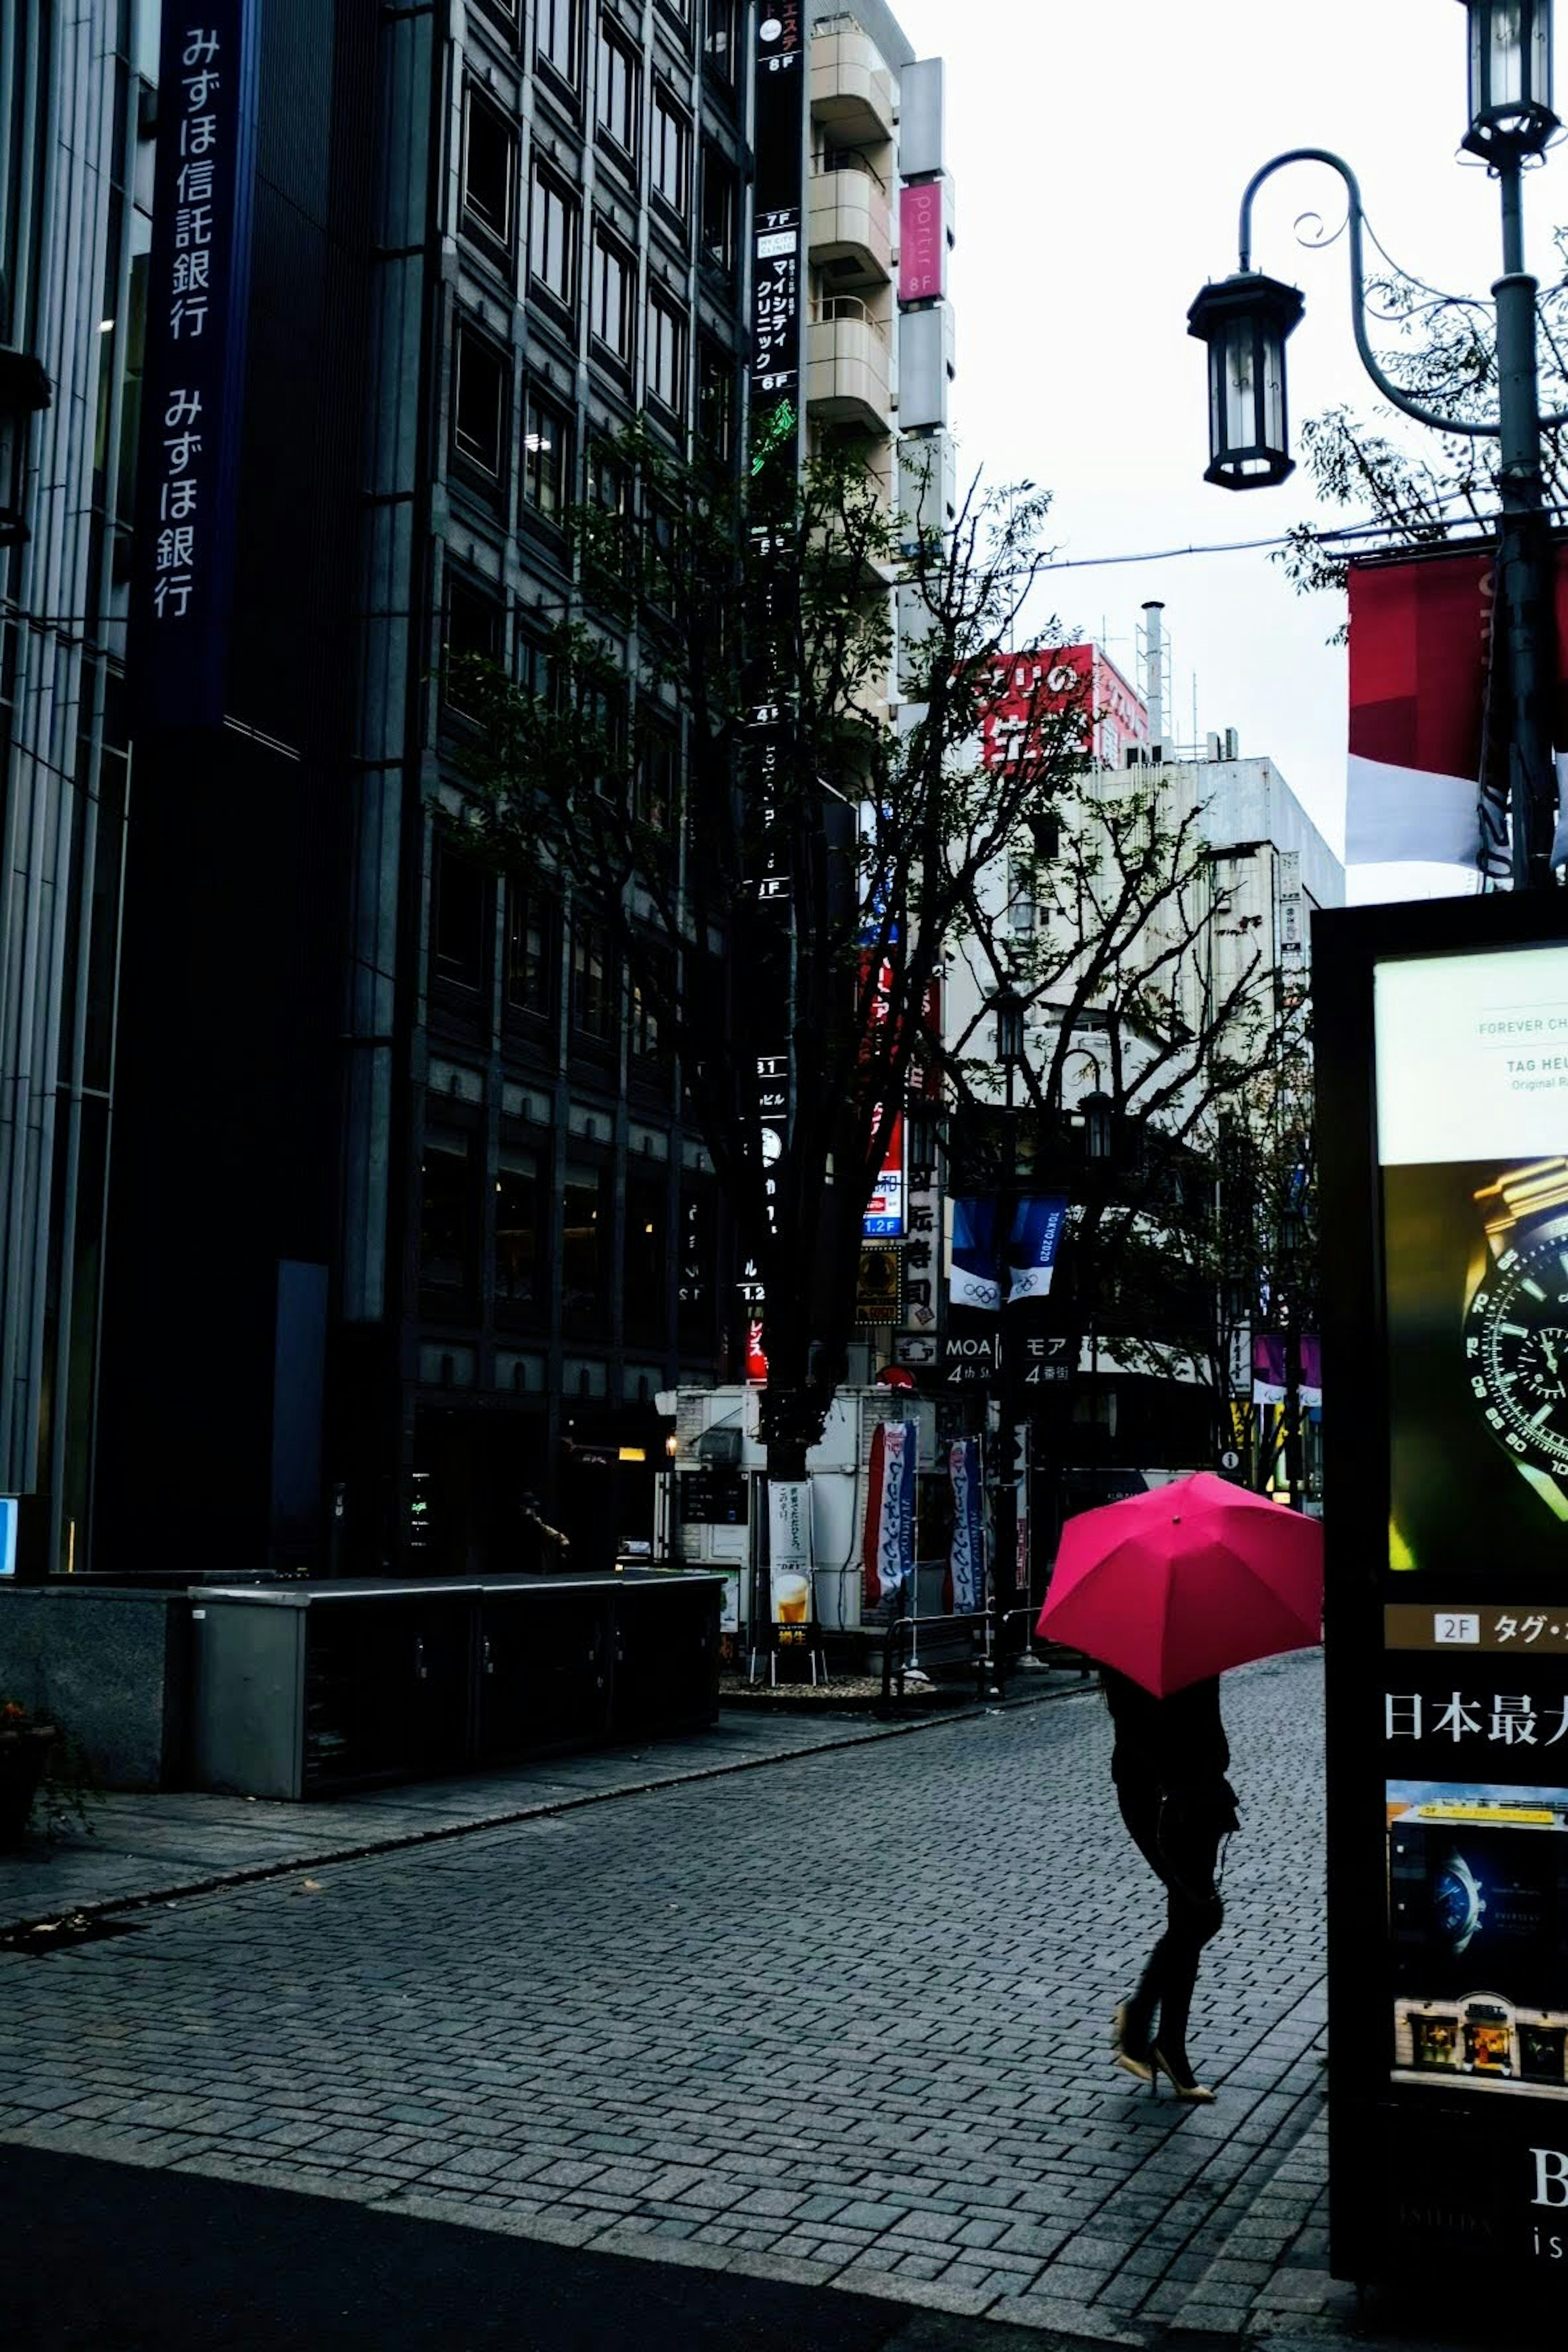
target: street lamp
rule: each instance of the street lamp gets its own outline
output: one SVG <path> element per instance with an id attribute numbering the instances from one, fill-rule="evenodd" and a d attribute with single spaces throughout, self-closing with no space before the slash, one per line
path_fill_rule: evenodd
<path id="1" fill-rule="evenodd" d="M 1085 1146 L 1087 1160 L 1101 1166 L 1111 1158 L 1113 1144 L 1113 1104 L 1111 1098 L 1101 1092 L 1096 1091 L 1081 1098 L 1079 1108 L 1085 1122 Z"/>
<path id="2" fill-rule="evenodd" d="M 1003 1065 L 1005 1076 L 1008 1109 L 1013 1108 L 1013 1079 L 1016 1067 L 1025 1057 L 1025 1001 L 1009 982 L 998 990 L 992 1002 L 995 1028 L 995 1052 L 998 1062 Z"/>
<path id="3" fill-rule="evenodd" d="M 1203 289 L 1189 310 L 1189 330 L 1208 347 L 1211 461 L 1204 478 L 1229 489 L 1262 487 L 1282 482 L 1295 469 L 1289 445 L 1284 345 L 1304 313 L 1300 292 L 1258 272 L 1249 271 Z"/>
<path id="4" fill-rule="evenodd" d="M 1541 154 L 1560 125 L 1551 105 L 1552 84 L 1552 35 L 1551 0 L 1462 0 L 1468 13 L 1469 129 L 1462 146 L 1490 163 L 1508 154 L 1520 158 Z"/>
<path id="5" fill-rule="evenodd" d="M 1557 661 L 1552 555 L 1542 490 L 1537 349 L 1537 280 L 1524 270 L 1521 180 L 1524 163 L 1539 155 L 1560 126 L 1551 106 L 1552 22 L 1550 0 L 1463 0 L 1469 12 L 1470 130 L 1463 144 L 1485 159 L 1500 186 L 1503 273 L 1494 284 L 1499 394 L 1497 418 L 1481 422 L 1442 413 L 1409 396 L 1384 373 L 1369 343 L 1363 251 L 1365 214 L 1357 176 L 1341 156 L 1318 148 L 1293 149 L 1268 162 L 1248 183 L 1240 207 L 1238 273 L 1203 290 L 1188 310 L 1189 331 L 1208 347 L 1210 456 L 1205 479 L 1237 491 L 1284 481 L 1293 467 L 1289 446 L 1285 344 L 1302 313 L 1300 294 L 1252 268 L 1252 212 L 1258 192 L 1276 173 L 1298 162 L 1321 163 L 1340 174 L 1349 196 L 1348 237 L 1353 333 L 1362 363 L 1382 396 L 1418 423 L 1446 434 L 1496 440 L 1500 446 L 1500 587 L 1511 707 L 1509 742 L 1513 885 L 1519 889 L 1552 887 L 1557 795 L 1552 741 Z"/>

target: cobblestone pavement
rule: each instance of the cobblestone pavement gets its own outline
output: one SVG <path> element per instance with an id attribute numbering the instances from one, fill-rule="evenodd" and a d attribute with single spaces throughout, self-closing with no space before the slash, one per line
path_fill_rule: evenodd
<path id="1" fill-rule="evenodd" d="M 1226 1871 L 1227 1924 L 1200 1981 L 1192 2048 L 1222 2095 L 1210 2110 L 1153 2100 L 1108 2062 L 1108 2018 L 1157 1927 L 1157 1892 L 1123 1836 L 1108 1780 L 1109 1722 L 1093 1696 L 942 1723 L 921 1732 L 633 1796 L 142 1912 L 129 1933 L 42 1960 L 0 1952 L 0 2139 L 289 2188 L 582 2246 L 826 2285 L 1115 2342 L 1145 2343 L 1161 2326 L 1235 2334 L 1309 2326 L 1331 2308 L 1321 2227 L 1321 1669 L 1306 1655 L 1230 1677 L 1226 1703 L 1245 1819 Z"/>

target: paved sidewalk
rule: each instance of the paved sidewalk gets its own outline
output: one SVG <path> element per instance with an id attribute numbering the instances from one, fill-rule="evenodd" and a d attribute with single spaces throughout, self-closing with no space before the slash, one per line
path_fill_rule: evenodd
<path id="1" fill-rule="evenodd" d="M 370 1853 L 437 1841 L 468 1832 L 873 1739 L 898 1738 L 976 1707 L 954 1708 L 951 1699 L 924 1714 L 911 1697 L 893 1720 L 869 1715 L 806 1717 L 783 1711 L 726 1709 L 710 1732 L 584 1754 L 557 1756 L 515 1769 L 447 1779 L 305 1804 L 184 1792 L 108 1795 L 89 1806 L 85 1831 L 68 1822 L 54 1837 L 32 1836 L 19 1854 L 0 1854 L 0 1935 L 74 1914 L 89 1916 L 298 1869 L 318 1868 Z M 1030 1670 L 1014 1675 L 1006 1704 L 1011 1706 L 1083 1692 L 1076 1672 Z"/>
<path id="2" fill-rule="evenodd" d="M 606 2294 L 605 2259 L 635 2254 L 662 2310 L 672 2268 L 700 2272 L 717 2342 L 729 2294 L 758 2281 L 814 2291 L 806 2341 L 876 2342 L 867 2304 L 898 2305 L 969 2326 L 942 2341 L 1002 2347 L 1009 2323 L 1042 2342 L 1273 2342 L 1272 2352 L 1314 2352 L 1343 2338 L 1352 2299 L 1327 2279 L 1321 2215 L 1321 1674 L 1310 1655 L 1230 1677 L 1226 1702 L 1246 1819 L 1227 1869 L 1228 1920 L 1201 1980 L 1192 2046 L 1222 2095 L 1209 2110 L 1152 2099 L 1108 2063 L 1107 2021 L 1157 1926 L 1155 1890 L 1124 1839 L 1108 1780 L 1109 1724 L 1094 1697 L 979 1712 L 889 1737 L 751 1720 L 720 1736 L 812 1740 L 753 1770 L 711 1768 L 604 1802 L 582 1784 L 528 1818 L 124 1914 L 119 1937 L 34 1958 L 0 1950 L 0 2173 L 30 2152 L 187 2176 L 231 2193 L 309 2190 L 420 2230 L 455 2222 L 581 2260 L 581 2294 Z"/>

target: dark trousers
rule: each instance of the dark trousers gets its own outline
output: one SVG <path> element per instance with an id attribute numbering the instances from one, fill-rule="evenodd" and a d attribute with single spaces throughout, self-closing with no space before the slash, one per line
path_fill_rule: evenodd
<path id="1" fill-rule="evenodd" d="M 1167 1891 L 1167 1926 L 1148 1959 L 1137 1990 L 1128 2005 L 1127 2041 L 1135 2051 L 1157 2037 L 1169 2056 L 1184 2055 L 1188 2018 L 1202 1950 L 1223 1925 L 1224 1906 L 1215 1880 L 1221 1833 L 1205 1811 L 1163 1800 L 1157 1786 L 1130 1780 L 1118 1784 L 1118 1795 L 1123 1820 L 1141 1853 Z"/>

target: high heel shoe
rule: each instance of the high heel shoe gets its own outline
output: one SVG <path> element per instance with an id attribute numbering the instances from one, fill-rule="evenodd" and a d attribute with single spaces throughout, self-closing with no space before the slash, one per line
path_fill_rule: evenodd
<path id="1" fill-rule="evenodd" d="M 1152 2068 L 1147 2056 L 1134 2053 L 1127 2047 L 1128 2002 L 1118 2005 L 1113 2021 L 1112 2044 L 1115 2063 L 1142 2082 L 1152 2082 Z"/>
<path id="2" fill-rule="evenodd" d="M 1152 2092 L 1157 2095 L 1159 2075 L 1163 2072 L 1169 2080 L 1178 2099 L 1190 2104 L 1214 2104 L 1216 2096 L 1214 2090 L 1197 2082 L 1184 2058 L 1175 2063 L 1155 2044 L 1152 2044 L 1149 2052 Z"/>

